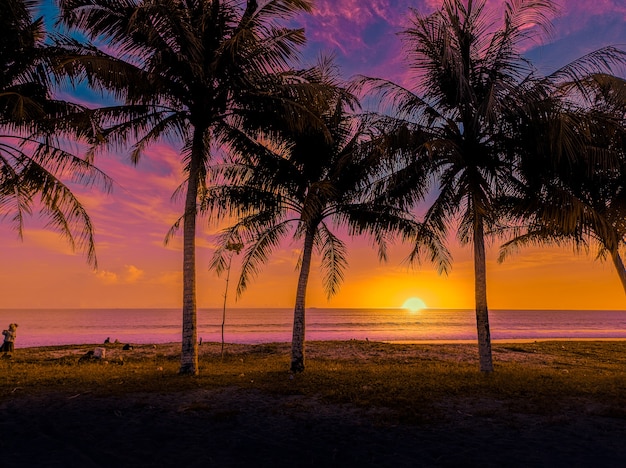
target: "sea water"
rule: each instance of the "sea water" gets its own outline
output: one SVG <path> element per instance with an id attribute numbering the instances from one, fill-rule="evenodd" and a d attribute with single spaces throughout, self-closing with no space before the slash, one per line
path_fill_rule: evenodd
<path id="1" fill-rule="evenodd" d="M 181 309 L 0 309 L 0 329 L 5 329 L 11 321 L 18 323 L 16 347 L 25 347 L 72 344 L 101 343 L 107 338 L 113 341 L 138 344 L 180 342 L 182 317 Z M 309 308 L 306 317 L 306 340 L 368 340 L 400 342 L 445 341 L 474 341 L 476 337 L 475 315 L 473 310 L 427 309 L 413 313 L 403 309 L 353 309 Z M 490 315 L 491 335 L 494 340 L 572 339 L 626 339 L 626 311 L 554 310 L 491 310 Z M 233 309 L 226 309 L 224 336 L 226 343 L 240 343 L 286 342 L 291 340 L 293 309 Z M 198 309 L 198 337 L 205 341 L 221 341 L 222 309 Z"/>

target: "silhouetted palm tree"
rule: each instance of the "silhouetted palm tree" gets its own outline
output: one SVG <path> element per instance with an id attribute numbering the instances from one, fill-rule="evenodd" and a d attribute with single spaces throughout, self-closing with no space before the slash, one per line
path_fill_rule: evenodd
<path id="1" fill-rule="evenodd" d="M 208 191 L 205 208 L 221 214 L 224 210 L 238 219 L 222 236 L 222 248 L 217 251 L 212 264 L 218 271 L 226 267 L 228 244 L 243 242 L 246 246 L 237 290 L 239 295 L 282 239 L 293 237 L 302 244 L 294 314 L 291 361 L 291 372 L 302 372 L 305 367 L 305 313 L 306 293 L 314 250 L 319 249 L 324 287 L 329 297 L 337 292 L 347 262 L 345 245 L 333 228 L 346 228 L 349 235 L 369 235 L 379 247 L 379 256 L 384 259 L 387 236 L 398 233 L 408 238 L 414 236 L 417 225 L 407 213 L 390 204 L 374 198 L 373 188 L 381 178 L 388 176 L 389 169 L 371 123 L 349 113 L 356 104 L 355 98 L 340 87 L 326 61 L 318 67 L 307 71 L 306 81 L 327 84 L 335 95 L 303 103 L 310 115 L 317 116 L 325 125 L 293 131 L 288 130 L 288 122 L 275 120 L 274 140 L 259 139 L 260 150 L 242 152 L 236 160 L 215 176 L 222 178 L 222 185 Z M 447 268 L 447 251 L 433 239 L 424 235 L 418 239 L 431 249 L 432 258 L 439 260 L 441 268 Z"/>
<path id="2" fill-rule="evenodd" d="M 399 121 L 390 139 L 404 158 L 405 169 L 398 172 L 395 182 L 388 187 L 390 196 L 402 198 L 410 205 L 416 201 L 415 193 L 424 191 L 421 182 L 413 184 L 414 179 L 422 180 L 426 171 L 436 179 L 436 198 L 425 215 L 424 222 L 443 238 L 454 220 L 458 220 L 458 237 L 462 244 L 473 243 L 475 283 L 475 298 L 480 367 L 483 372 L 493 372 L 487 297 L 485 239 L 489 232 L 499 229 L 497 201 L 502 195 L 516 190 L 522 182 L 515 169 L 520 159 L 525 157 L 515 139 L 518 121 L 527 111 L 529 103 L 540 103 L 551 96 L 553 81 L 542 81 L 529 62 L 521 56 L 522 46 L 537 33 L 550 27 L 549 15 L 554 11 L 553 3 L 546 0 L 520 0 L 503 2 L 502 8 L 489 12 L 483 0 L 444 0 L 441 9 L 428 15 L 413 11 L 412 26 L 403 32 L 407 56 L 417 77 L 412 91 L 389 81 L 364 78 L 363 83 L 394 105 Z M 613 49 L 589 57 L 589 63 L 614 57 Z M 496 11 L 502 14 L 501 19 L 495 16 Z"/>
<path id="3" fill-rule="evenodd" d="M 96 267 L 93 225 L 84 208 L 65 181 L 72 180 L 86 184 L 99 184 L 108 189 L 111 182 L 87 160 L 80 158 L 67 151 L 68 138 L 89 136 L 82 131 L 91 126 L 77 124 L 76 115 L 83 109 L 79 106 L 53 98 L 47 61 L 54 51 L 44 44 L 45 32 L 42 18 L 32 19 L 38 2 L 19 0 L 0 0 L 0 67 L 3 71 L 0 75 L 0 216 L 9 217 L 18 233 L 22 238 L 24 217 L 36 208 L 49 218 L 48 226 L 57 230 L 69 241 L 70 245 L 86 252 L 89 263 Z"/>
<path id="4" fill-rule="evenodd" d="M 258 5 L 256 1 L 216 0 L 60 0 L 62 22 L 85 33 L 91 40 L 102 40 L 106 45 L 99 50 L 66 40 L 65 47 L 76 52 L 75 57 L 66 64 L 65 71 L 79 78 L 83 74 L 94 88 L 111 90 L 123 102 L 122 106 L 98 110 L 97 115 L 110 126 L 105 135 L 109 142 L 124 142 L 135 138 L 132 160 L 137 163 L 143 150 L 150 144 L 164 137 L 180 141 L 183 149 L 181 157 L 187 177 L 184 189 L 185 203 L 183 225 L 183 314 L 181 373 L 197 374 L 198 370 L 196 311 L 195 241 L 198 198 L 206 188 L 207 165 L 217 150 L 235 144 L 247 122 L 256 124 L 263 120 L 257 116 L 251 119 L 252 113 L 261 114 L 278 106 L 275 88 L 283 84 L 280 80 L 304 39 L 303 30 L 280 27 L 278 22 L 311 8 L 310 0 L 271 0 Z"/>

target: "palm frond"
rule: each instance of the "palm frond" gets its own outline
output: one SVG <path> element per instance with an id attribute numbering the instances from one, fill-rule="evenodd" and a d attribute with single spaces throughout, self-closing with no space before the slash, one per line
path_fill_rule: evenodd
<path id="1" fill-rule="evenodd" d="M 522 248 L 544 246 L 547 244 L 557 246 L 564 246 L 569 245 L 573 246 L 576 251 L 581 250 L 588 250 L 589 247 L 584 238 L 563 235 L 546 228 L 540 227 L 534 230 L 529 231 L 510 240 L 502 244 L 500 247 L 497 260 L 500 264 L 517 252 Z"/>
<path id="2" fill-rule="evenodd" d="M 260 266 L 266 262 L 272 251 L 280 245 L 281 239 L 285 236 L 288 231 L 289 220 L 268 227 L 263 231 L 255 234 L 254 238 L 250 239 L 249 244 L 244 253 L 240 275 L 236 290 L 237 297 L 241 296 L 247 287 L 249 281 L 257 275 L 260 271 Z"/>
<path id="3" fill-rule="evenodd" d="M 322 254 L 321 268 L 324 273 L 323 280 L 324 289 L 329 299 L 338 292 L 338 288 L 344 279 L 344 272 L 347 265 L 347 257 L 346 259 L 347 250 L 344 242 L 332 233 L 325 223 L 321 223 L 318 229 L 318 234 L 320 237 L 320 247 Z"/>
<path id="4" fill-rule="evenodd" d="M 58 230 L 63 237 L 68 241 L 71 247 L 85 252 L 89 263 L 97 269 L 97 261 L 95 253 L 94 230 L 91 220 L 84 207 L 68 187 L 45 168 L 30 160 L 20 175 L 20 185 L 26 187 L 28 192 L 37 194 L 43 206 L 42 215 L 47 216 L 49 220 L 46 226 Z"/>
<path id="5" fill-rule="evenodd" d="M 607 46 L 591 52 L 573 61 L 546 77 L 555 83 L 567 83 L 567 86 L 576 88 L 576 90 L 584 96 L 588 96 L 588 87 L 584 86 L 588 78 L 594 75 L 610 73 L 616 67 L 624 67 L 626 64 L 626 51 L 620 49 L 614 46 Z"/>

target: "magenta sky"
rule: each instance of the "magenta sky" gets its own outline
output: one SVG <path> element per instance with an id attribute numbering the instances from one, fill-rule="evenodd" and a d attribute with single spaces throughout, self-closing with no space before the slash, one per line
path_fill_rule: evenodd
<path id="1" fill-rule="evenodd" d="M 18 241 L 6 222 L 0 225 L 3 242 L 0 249 L 1 308 L 59 307 L 178 307 L 181 302 L 181 264 L 180 237 L 167 247 L 163 247 L 164 236 L 181 211 L 181 201 L 171 201 L 170 196 L 181 181 L 180 166 L 176 148 L 161 144 L 153 146 L 137 169 L 131 166 L 123 154 L 101 154 L 97 162 L 118 184 L 112 195 L 79 189 L 80 197 L 92 216 L 97 233 L 98 271 L 91 271 L 82 256 L 70 252 L 66 244 L 57 234 L 42 229 L 36 217 L 28 220 L 24 242 Z M 304 57 L 311 62 L 321 50 L 335 52 L 344 76 L 363 74 L 408 82 L 397 32 L 406 25 L 409 6 L 425 12 L 440 5 L 442 1 L 376 0 L 318 0 L 315 14 L 302 19 L 310 41 Z M 593 262 L 591 257 L 577 257 L 568 249 L 539 249 L 524 251 L 503 265 L 496 265 L 492 248 L 488 267 L 489 299 L 491 308 L 605 308 L 626 309 L 624 294 L 610 264 Z M 454 245 L 455 261 L 451 276 L 440 278 L 428 263 L 413 272 L 401 263 L 407 247 L 397 246 L 388 265 L 379 265 L 374 251 L 363 240 L 350 243 L 350 267 L 340 293 L 329 303 L 323 295 L 317 270 L 311 277 L 308 305 L 320 307 L 398 307 L 410 296 L 421 297 L 429 307 L 454 307 L 471 308 L 473 304 L 471 258 L 467 250 Z M 619 44 L 626 48 L 626 2 L 622 0 L 562 0 L 562 15 L 555 19 L 555 32 L 544 47 L 528 50 L 528 56 L 546 72 L 576 57 L 604 45 Z M 298 255 L 298 245 L 286 245 L 271 260 L 245 296 L 238 302 L 238 306 L 291 307 L 295 296 L 295 265 Z M 220 307 L 223 299 L 224 281 L 207 270 L 216 226 L 205 226 L 198 236 L 198 307 Z M 489 0 L 495 9 L 502 2 Z"/>

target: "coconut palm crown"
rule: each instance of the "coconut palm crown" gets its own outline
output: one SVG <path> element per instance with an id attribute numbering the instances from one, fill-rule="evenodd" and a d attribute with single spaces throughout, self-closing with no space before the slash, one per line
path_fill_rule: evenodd
<path id="1" fill-rule="evenodd" d="M 534 157 L 518 168 L 527 182 L 516 196 L 503 199 L 503 207 L 511 217 L 521 224 L 521 232 L 501 247 L 499 258 L 500 262 L 523 245 L 570 244 L 579 249 L 588 250 L 594 243 L 598 248 L 598 258 L 610 257 L 626 293 L 626 272 L 620 251 L 626 242 L 626 81 L 618 76 L 603 74 L 593 74 L 579 80 L 562 83 L 559 88 L 568 98 L 567 110 L 545 121 L 544 132 L 562 133 L 565 128 L 571 136 L 559 139 L 560 143 L 571 142 L 567 145 L 558 145 L 555 138 L 543 138 L 543 146 L 532 133 L 524 133 L 523 143 L 534 145 L 540 151 L 533 151 Z M 544 117 L 551 114 L 544 112 Z"/>
<path id="2" fill-rule="evenodd" d="M 89 160 L 78 157 L 68 150 L 70 138 L 93 138 L 93 132 L 83 132 L 91 126 L 77 125 L 77 116 L 84 110 L 81 106 L 54 98 L 49 59 L 56 51 L 45 43 L 46 35 L 42 18 L 32 19 L 38 2 L 19 0 L 0 0 L 0 67 L 3 71 L 0 75 L 0 216 L 9 218 L 21 239 L 26 215 L 37 209 L 48 219 L 47 226 L 60 232 L 69 242 L 72 247 L 84 251 L 90 264 L 96 268 L 94 230 L 90 217 L 68 183 L 77 182 L 88 185 L 96 184 L 108 190 L 112 182 L 91 164 Z"/>

